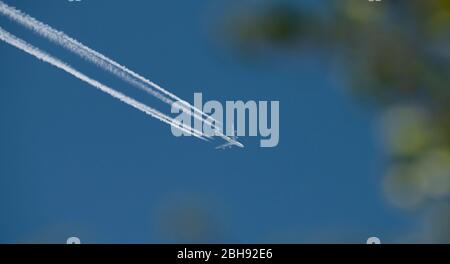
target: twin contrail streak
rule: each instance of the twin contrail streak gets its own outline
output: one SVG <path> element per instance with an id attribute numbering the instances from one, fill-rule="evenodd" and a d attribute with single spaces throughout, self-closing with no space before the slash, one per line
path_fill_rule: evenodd
<path id="1" fill-rule="evenodd" d="M 213 119 L 214 123 L 202 117 L 208 117 L 208 115 L 182 99 L 142 76 L 100 53 L 86 46 L 80 42 L 42 22 L 0 1 L 0 13 L 14 21 L 29 29 L 53 42 L 65 48 L 81 57 L 93 63 L 103 69 L 110 72 L 125 81 L 145 91 L 171 106 L 176 101 L 180 102 L 179 105 L 185 113 L 191 113 L 196 118 L 214 127 L 222 125 Z"/>
<path id="2" fill-rule="evenodd" d="M 229 142 L 236 142 L 222 132 L 222 124 L 210 116 L 198 109 L 194 106 L 142 76 L 100 53 L 86 46 L 80 42 L 70 37 L 63 32 L 59 31 L 44 23 L 30 16 L 15 8 L 8 5 L 0 0 L 0 13 L 12 20 L 36 33 L 41 36 L 61 46 L 103 69 L 115 75 L 125 81 L 143 90 L 164 102 L 171 105 L 175 102 L 179 102 L 179 107 L 186 113 L 191 115 L 195 118 L 215 128 L 215 135 Z M 201 135 L 201 131 L 192 130 Z"/>
<path id="3" fill-rule="evenodd" d="M 0 26 L 0 39 L 5 42 L 29 54 L 62 70 L 87 83 L 108 94 L 133 107 L 161 121 L 173 126 L 198 138 L 206 140 L 202 135 L 202 133 L 190 127 L 180 123 L 175 120 L 152 108 L 113 89 L 85 75 L 66 63 L 35 47 L 4 30 Z"/>

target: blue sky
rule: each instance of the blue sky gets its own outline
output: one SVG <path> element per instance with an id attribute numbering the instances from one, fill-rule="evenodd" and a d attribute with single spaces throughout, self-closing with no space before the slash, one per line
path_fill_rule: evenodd
<path id="1" fill-rule="evenodd" d="M 220 18 L 227 15 L 226 1 L 105 1 L 84 1 L 78 4 L 65 1 L 4 1 L 64 32 L 159 84 L 188 101 L 193 101 L 193 92 L 202 92 L 205 100 L 280 100 L 280 145 L 271 149 L 258 148 L 259 140 L 252 138 L 241 138 L 247 148 L 218 151 L 213 148 L 217 145 L 190 138 L 177 138 L 172 135 L 168 126 L 145 115 L 63 72 L 28 55 L 2 42 L 0 48 L 0 242 L 64 242 L 67 237 L 74 235 L 89 243 L 228 242 L 361 242 L 373 234 L 388 240 L 409 231 L 415 223 L 412 217 L 390 206 L 384 198 L 381 184 L 386 161 L 376 135 L 376 113 L 349 96 L 341 79 L 318 54 L 305 52 L 298 61 L 263 63 L 252 63 L 244 60 L 231 50 L 217 35 L 221 28 Z M 93 66 L 1 17 L 0 26 L 74 65 L 80 70 L 113 86 L 121 88 L 166 112 L 170 109 Z M 172 225 L 181 212 L 200 212 L 199 220 L 206 233 L 192 238 L 183 224 L 180 232 Z"/>

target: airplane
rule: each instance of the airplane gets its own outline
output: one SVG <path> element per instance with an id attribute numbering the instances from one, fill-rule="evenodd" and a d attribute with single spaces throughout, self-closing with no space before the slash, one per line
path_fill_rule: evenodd
<path id="1" fill-rule="evenodd" d="M 225 140 L 228 141 L 228 142 L 215 148 L 216 149 L 224 150 L 228 148 L 231 148 L 235 146 L 242 148 L 244 148 L 244 145 L 236 140 L 239 138 L 236 136 L 232 136 L 230 137 L 224 137 Z"/>

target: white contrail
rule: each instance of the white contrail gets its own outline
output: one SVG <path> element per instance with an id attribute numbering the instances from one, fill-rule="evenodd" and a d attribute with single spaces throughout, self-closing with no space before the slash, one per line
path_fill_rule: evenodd
<path id="1" fill-rule="evenodd" d="M 175 95 L 164 89 L 158 85 L 143 77 L 124 66 L 88 47 L 78 41 L 42 22 L 32 17 L 13 7 L 9 6 L 0 0 L 0 13 L 27 28 L 57 44 L 67 49 L 81 57 L 114 74 L 125 81 L 149 93 L 166 103 L 171 104 L 175 101 L 180 102 L 179 106 L 187 113 L 191 113 L 191 108 L 194 112 L 192 116 L 215 128 L 215 135 L 229 142 L 235 141 L 223 133 L 222 128 L 222 124 L 216 120 Z M 203 116 L 208 117 L 203 120 Z M 152 87 L 158 90 L 151 89 Z"/>
<path id="2" fill-rule="evenodd" d="M 202 135 L 203 134 L 184 124 L 181 124 L 177 121 L 150 107 L 113 89 L 85 75 L 66 63 L 35 47 L 4 30 L 0 26 L 0 39 L 13 46 L 29 54 L 62 70 L 87 83 L 108 94 L 133 107 L 157 119 L 170 125 L 175 126 L 179 129 L 201 139 L 206 140 Z"/>
<path id="3" fill-rule="evenodd" d="M 170 105 L 175 101 L 181 102 L 180 106 L 185 113 L 191 113 L 191 108 L 193 111 L 193 117 L 203 121 L 209 125 L 220 128 L 221 126 L 217 120 L 212 119 L 214 123 L 204 118 L 209 116 L 192 105 L 173 94 L 158 85 L 136 73 L 124 66 L 96 51 L 86 46 L 78 41 L 42 22 L 32 17 L 13 7 L 9 6 L 0 0 L 0 12 L 4 15 L 36 33 L 65 48 L 85 59 L 110 72 L 133 85 L 149 93 L 164 102 Z"/>

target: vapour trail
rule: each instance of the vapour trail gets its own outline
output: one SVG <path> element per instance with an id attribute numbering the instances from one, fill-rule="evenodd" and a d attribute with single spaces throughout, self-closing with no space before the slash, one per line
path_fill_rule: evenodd
<path id="1" fill-rule="evenodd" d="M 4 30 L 0 26 L 0 39 L 9 44 L 29 54 L 62 70 L 87 83 L 125 103 L 167 124 L 174 126 L 183 131 L 203 140 L 207 140 L 202 135 L 202 133 L 177 121 L 150 107 L 113 89 L 85 75 L 66 63 L 35 47 L 21 39 L 20 39 Z"/>
<path id="2" fill-rule="evenodd" d="M 225 134 L 222 128 L 222 124 L 210 116 L 204 113 L 190 104 L 156 84 L 98 52 L 93 50 L 62 32 L 55 29 L 13 7 L 9 6 L 0 0 L 0 11 L 3 15 L 42 36 L 74 53 L 81 57 L 114 74 L 125 81 L 149 93 L 166 103 L 171 104 L 175 101 L 180 102 L 179 106 L 187 113 L 191 113 L 191 108 L 194 112 L 192 116 L 215 128 L 215 135 L 229 142 L 235 141 Z M 203 116 L 208 117 L 203 120 Z M 159 91 L 150 88 L 152 87 Z"/>
<path id="3" fill-rule="evenodd" d="M 88 47 L 67 35 L 63 32 L 57 30 L 48 25 L 17 9 L 8 5 L 0 0 L 0 11 L 3 15 L 55 43 L 67 49 L 81 57 L 95 64 L 101 68 L 110 72 L 122 79 L 154 96 L 164 102 L 170 105 L 175 101 L 181 102 L 179 105 L 185 113 L 191 113 L 192 108 L 194 118 L 201 120 L 211 126 L 220 128 L 221 126 L 217 120 L 212 119 L 214 123 L 202 117 L 210 117 L 208 115 L 182 99 L 142 76 L 136 73 L 124 66 L 96 51 Z"/>

